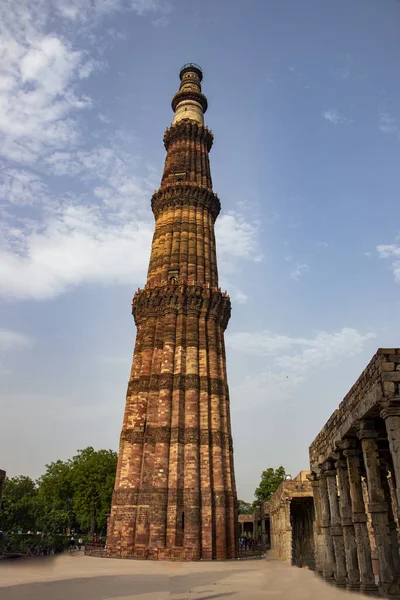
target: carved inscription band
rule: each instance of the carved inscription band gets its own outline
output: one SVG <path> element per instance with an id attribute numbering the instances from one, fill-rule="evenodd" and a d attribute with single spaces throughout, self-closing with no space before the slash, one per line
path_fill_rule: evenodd
<path id="1" fill-rule="evenodd" d="M 229 507 L 234 501 L 234 496 L 232 492 L 228 491 L 220 491 L 208 492 L 208 490 L 199 492 L 195 490 L 187 488 L 170 489 L 166 488 L 143 488 L 121 489 L 114 490 L 112 504 L 117 506 L 120 505 L 155 505 L 159 504 L 163 506 L 167 503 L 171 505 L 182 505 Z"/>
<path id="2" fill-rule="evenodd" d="M 138 444 L 151 443 L 164 443 L 195 444 L 232 449 L 233 448 L 231 435 L 221 430 L 216 431 L 200 430 L 197 428 L 191 428 L 160 426 L 147 426 L 145 430 L 142 428 L 123 430 L 121 434 L 121 441 Z"/>
<path id="3" fill-rule="evenodd" d="M 166 208 L 173 206 L 184 205 L 192 205 L 208 209 L 213 217 L 214 221 L 217 217 L 221 209 L 219 198 L 215 193 L 192 182 L 179 182 L 181 183 L 163 187 L 154 193 L 151 202 L 152 209 L 156 219 L 160 212 Z"/>
<path id="4" fill-rule="evenodd" d="M 199 286 L 191 286 L 184 284 L 176 286 L 162 286 L 148 289 L 140 290 L 135 294 L 132 302 L 132 313 L 135 319 L 137 325 L 143 318 L 147 318 L 150 314 L 156 316 L 164 314 L 169 311 L 175 311 L 188 314 L 190 312 L 198 315 L 202 312 L 206 312 L 209 317 L 215 319 L 216 322 L 220 322 L 225 329 L 229 321 L 231 310 L 230 297 L 222 292 Z"/>
<path id="5" fill-rule="evenodd" d="M 200 376 L 196 374 L 180 374 L 165 373 L 161 374 L 153 374 L 150 376 L 143 375 L 139 378 L 130 381 L 128 385 L 128 394 L 130 395 L 147 391 L 157 391 L 162 389 L 186 391 L 189 390 L 195 390 L 211 394 L 220 396 L 227 393 L 227 384 L 225 380 L 218 378 L 210 378 L 207 376 Z"/>

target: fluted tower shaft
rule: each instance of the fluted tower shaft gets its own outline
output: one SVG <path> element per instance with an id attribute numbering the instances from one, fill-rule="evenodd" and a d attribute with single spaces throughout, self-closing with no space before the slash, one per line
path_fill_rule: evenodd
<path id="1" fill-rule="evenodd" d="M 237 508 L 224 337 L 231 310 L 229 297 L 218 288 L 218 277 L 214 225 L 220 210 L 220 201 L 212 189 L 209 155 L 214 136 L 203 123 L 208 102 L 201 90 L 202 71 L 197 65 L 189 64 L 182 68 L 180 89 L 173 98 L 174 121 L 163 137 L 167 153 L 161 185 L 152 198 L 155 227 L 146 286 L 135 294 L 132 305 L 137 334 L 120 443 L 119 457 L 108 532 L 108 553 L 113 556 L 159 559 L 233 559 L 237 554 L 236 526 Z"/>

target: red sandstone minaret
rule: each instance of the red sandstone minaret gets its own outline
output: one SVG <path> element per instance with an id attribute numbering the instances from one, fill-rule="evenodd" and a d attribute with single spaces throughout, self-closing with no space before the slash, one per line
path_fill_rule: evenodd
<path id="1" fill-rule="evenodd" d="M 202 71 L 196 64 L 187 64 L 180 71 L 181 87 L 173 98 L 174 121 L 163 137 L 167 155 L 160 189 L 153 194 L 152 207 L 156 222 L 146 286 L 135 294 L 131 310 L 138 328 L 120 443 L 119 457 L 108 532 L 107 552 L 112 556 L 158 559 L 223 559 L 237 557 L 236 529 L 237 509 L 224 338 L 231 310 L 229 297 L 219 289 L 214 231 L 214 223 L 220 211 L 220 201 L 213 191 L 208 154 L 213 142 L 213 134 L 203 123 L 208 101 L 201 91 Z"/>

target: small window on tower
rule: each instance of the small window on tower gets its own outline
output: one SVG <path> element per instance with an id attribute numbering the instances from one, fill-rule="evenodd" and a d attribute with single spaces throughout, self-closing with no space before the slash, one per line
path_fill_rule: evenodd
<path id="1" fill-rule="evenodd" d="M 179 173 L 175 173 L 175 180 L 178 181 L 184 181 L 186 178 L 186 172 L 181 172 Z"/>
<path id="2" fill-rule="evenodd" d="M 179 274 L 178 270 L 170 270 L 168 274 L 168 281 L 174 285 L 177 285 L 178 281 L 178 274 Z"/>

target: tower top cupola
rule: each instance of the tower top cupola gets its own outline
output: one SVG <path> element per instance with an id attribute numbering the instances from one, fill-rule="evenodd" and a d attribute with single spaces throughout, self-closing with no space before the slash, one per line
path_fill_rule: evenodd
<path id="1" fill-rule="evenodd" d="M 208 107 L 207 99 L 201 91 L 201 82 L 203 78 L 203 73 L 201 67 L 194 63 L 187 63 L 180 69 L 180 78 L 181 82 L 179 90 L 174 96 L 172 100 L 172 108 L 175 113 L 173 123 L 186 119 L 193 120 L 204 125 L 204 114 Z"/>

